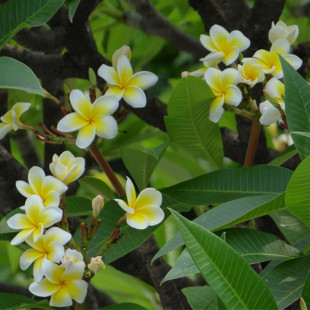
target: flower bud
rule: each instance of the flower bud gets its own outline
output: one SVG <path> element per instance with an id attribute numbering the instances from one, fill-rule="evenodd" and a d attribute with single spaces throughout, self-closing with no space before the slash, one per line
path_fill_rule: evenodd
<path id="1" fill-rule="evenodd" d="M 100 212 L 104 205 L 104 199 L 101 195 L 97 195 L 92 201 L 93 217 L 96 218 L 99 216 Z"/>
<path id="2" fill-rule="evenodd" d="M 102 256 L 96 256 L 98 257 L 93 257 L 92 256 L 91 261 L 88 265 L 88 267 L 93 273 L 97 273 L 100 269 L 104 269 L 105 268 L 105 264 L 102 261 Z"/>

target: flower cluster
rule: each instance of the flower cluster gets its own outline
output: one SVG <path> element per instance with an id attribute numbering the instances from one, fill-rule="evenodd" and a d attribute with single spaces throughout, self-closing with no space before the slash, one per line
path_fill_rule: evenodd
<path id="1" fill-rule="evenodd" d="M 16 187 L 20 194 L 26 198 L 24 205 L 12 216 L 7 221 L 7 225 L 18 232 L 11 241 L 11 245 L 19 245 L 24 242 L 27 248 L 20 257 L 20 268 L 25 271 L 33 264 L 33 276 L 34 282 L 29 285 L 30 292 L 39 297 L 50 297 L 50 305 L 56 307 L 70 307 L 74 301 L 83 303 L 87 292 L 88 282 L 99 270 L 105 268 L 101 255 L 86 259 L 88 242 L 92 240 L 101 222 L 99 215 L 104 205 L 103 197 L 99 195 L 92 200 L 93 214 L 89 225 L 85 222 L 81 223 L 81 247 L 74 241 L 68 227 L 66 215 L 65 195 L 69 184 L 78 179 L 85 172 L 85 160 L 81 157 L 76 157 L 68 150 L 59 155 L 54 154 L 49 167 L 52 175 L 46 175 L 42 168 L 35 166 L 29 170 L 27 182 L 22 180 L 16 181 Z M 52 126 L 49 130 L 44 124 L 40 125 L 44 132 L 23 124 L 20 120 L 21 115 L 30 108 L 30 103 L 17 103 L 6 114 L 1 117 L 0 130 L 0 139 L 4 137 L 10 130 L 29 129 L 35 133 L 38 139 L 51 143 L 75 142 L 79 148 L 86 149 L 92 145 L 96 137 L 111 139 L 117 135 L 118 129 L 117 120 L 112 116 L 119 109 L 119 100 L 123 99 L 127 104 L 135 108 L 145 107 L 147 101 L 144 90 L 157 82 L 157 76 L 150 72 L 145 71 L 134 73 L 130 63 L 131 52 L 129 47 L 124 46 L 115 52 L 112 59 L 112 67 L 102 64 L 97 73 L 108 82 L 108 88 L 105 94 L 96 99 L 77 89 L 72 90 L 69 97 L 72 110 L 68 113 L 66 109 L 62 109 L 65 115 L 59 122 L 56 129 Z M 159 224 L 164 218 L 164 211 L 160 208 L 162 201 L 162 194 L 153 188 L 146 188 L 137 196 L 132 182 L 128 177 L 126 186 L 127 202 L 120 199 L 114 199 L 126 213 L 119 219 L 114 230 L 98 254 L 100 254 L 119 237 L 120 225 L 126 220 L 128 225 L 137 229 L 142 229 Z M 68 134 L 77 131 L 76 136 Z M 59 138 L 58 133 L 64 137 Z"/>
<path id="2" fill-rule="evenodd" d="M 16 236 L 12 239 L 11 244 L 15 246 L 24 242 L 30 247 L 20 256 L 20 266 L 22 270 L 26 270 L 29 266 L 33 264 L 33 274 L 34 282 L 30 285 L 29 289 L 33 294 L 43 297 L 51 296 L 50 305 L 57 307 L 64 307 L 72 305 L 72 299 L 78 302 L 83 302 L 87 292 L 87 282 L 82 279 L 84 275 L 85 265 L 81 253 L 75 250 L 65 249 L 66 244 L 70 241 L 72 237 L 70 233 L 61 228 L 52 226 L 63 220 L 63 211 L 60 207 L 61 196 L 66 192 L 68 184 L 74 181 L 83 174 L 85 165 L 85 160 L 79 157 L 75 157 L 69 151 L 65 151 L 59 156 L 55 154 L 53 157 L 53 161 L 50 165 L 50 169 L 53 175 L 46 176 L 43 170 L 39 167 L 33 167 L 29 170 L 28 177 L 28 183 L 24 181 L 16 181 L 17 190 L 26 198 L 25 204 L 20 209 L 26 213 L 17 213 L 8 219 L 7 224 L 11 228 L 19 231 Z M 74 259 L 77 255 L 81 260 Z"/>
<path id="3" fill-rule="evenodd" d="M 291 46 L 295 41 L 298 35 L 298 25 L 288 26 L 281 20 L 275 24 L 273 22 L 268 36 L 271 43 L 270 51 L 262 49 L 255 52 L 252 58 L 244 58 L 240 57 L 240 53 L 246 50 L 250 45 L 250 40 L 244 36 L 241 32 L 236 30 L 229 33 L 226 29 L 219 25 L 213 25 L 210 29 L 209 35 L 201 35 L 200 40 L 203 46 L 210 52 L 206 57 L 202 59 L 204 67 L 191 73 L 185 72 L 181 75 L 184 77 L 188 75 L 202 76 L 211 89 L 215 97 L 211 103 L 209 119 L 214 122 L 218 122 L 221 118 L 224 111 L 225 104 L 229 106 L 244 108 L 242 107 L 253 100 L 250 96 L 252 87 L 259 83 L 264 84 L 264 94 L 266 100 L 260 103 L 259 107 L 260 117 L 259 119 L 260 123 L 267 126 L 277 121 L 281 121 L 284 115 L 285 105 L 283 100 L 284 94 L 284 86 L 280 79 L 284 78 L 279 55 L 281 56 L 296 69 L 300 68 L 302 61 L 299 57 L 290 53 Z M 232 68 L 227 68 L 221 71 L 218 65 L 221 61 L 227 66 L 232 64 Z M 242 63 L 237 65 L 234 62 L 239 58 Z"/>

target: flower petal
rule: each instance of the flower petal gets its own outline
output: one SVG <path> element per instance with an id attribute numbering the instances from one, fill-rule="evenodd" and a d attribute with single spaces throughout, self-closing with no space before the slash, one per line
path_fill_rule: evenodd
<path id="1" fill-rule="evenodd" d="M 52 176 L 48 176 L 44 179 L 43 186 L 44 192 L 47 193 L 51 191 L 55 191 L 60 195 L 64 193 L 68 188 L 65 184 L 56 178 Z"/>
<path id="2" fill-rule="evenodd" d="M 104 64 L 100 66 L 98 70 L 98 75 L 104 79 L 107 83 L 112 85 L 116 85 L 120 86 L 120 80 L 117 71 L 112 67 Z"/>
<path id="3" fill-rule="evenodd" d="M 14 105 L 12 108 L 16 114 L 17 122 L 19 123 L 20 116 L 30 108 L 31 104 L 29 103 L 21 102 L 19 102 L 15 104 Z"/>
<path id="4" fill-rule="evenodd" d="M 118 126 L 116 121 L 112 116 L 108 115 L 100 117 L 99 117 L 95 119 L 94 124 L 96 129 L 96 133 L 99 137 L 107 139 L 112 139 L 117 135 L 118 131 Z"/>
<path id="5" fill-rule="evenodd" d="M 58 242 L 63 245 L 64 245 L 69 242 L 72 237 L 72 235 L 68 232 L 67 232 L 60 228 L 56 227 L 51 227 L 53 228 L 48 229 L 45 234 L 45 244 L 48 245 L 53 242 Z"/>
<path id="6" fill-rule="evenodd" d="M 34 230 L 34 228 L 27 228 L 18 233 L 11 241 L 11 245 L 17 245 L 25 241 L 31 235 Z"/>
<path id="7" fill-rule="evenodd" d="M 33 242 L 36 242 L 43 236 L 44 228 L 42 223 L 38 223 L 37 227 L 34 230 L 32 234 Z"/>
<path id="8" fill-rule="evenodd" d="M 59 290 L 54 293 L 51 297 L 49 305 L 51 306 L 58 307 L 68 307 L 72 305 L 73 303 L 71 298 L 67 290 L 66 286 L 60 286 Z"/>
<path id="9" fill-rule="evenodd" d="M 118 109 L 119 105 L 119 103 L 115 96 L 109 95 L 111 96 L 106 95 L 101 97 L 100 97 L 93 103 L 92 112 L 92 116 L 93 118 L 97 116 L 107 115 L 111 115 L 112 114 Z"/>
<path id="10" fill-rule="evenodd" d="M 50 296 L 56 292 L 59 288 L 59 285 L 51 282 L 47 279 L 43 278 L 40 282 L 35 282 L 31 283 L 29 287 L 29 291 L 33 294 L 40 297 L 46 297 Z"/>
<path id="11" fill-rule="evenodd" d="M 46 258 L 52 262 L 59 263 L 61 260 L 64 254 L 65 250 L 64 251 L 64 246 L 58 242 L 52 242 L 47 248 L 47 252 Z"/>
<path id="12" fill-rule="evenodd" d="M 126 103 L 135 108 L 140 108 L 145 107 L 146 103 L 146 96 L 144 92 L 140 88 L 131 86 L 125 89 L 124 95 L 123 97 L 126 102 Z"/>
<path id="13" fill-rule="evenodd" d="M 45 254 L 35 249 L 28 249 L 21 255 L 20 260 L 20 267 L 22 270 L 26 270 L 30 265 L 40 257 L 44 256 Z"/>
<path id="14" fill-rule="evenodd" d="M 43 273 L 47 280 L 54 283 L 58 285 L 60 284 L 63 278 L 63 274 L 65 270 L 58 265 L 49 261 L 50 260 L 44 259 L 43 259 L 42 263 L 42 267 Z"/>
<path id="15" fill-rule="evenodd" d="M 274 77 L 267 82 L 265 87 L 264 90 L 264 91 L 268 96 L 279 99 L 283 102 L 282 97 L 283 95 L 284 97 L 284 84 L 276 78 Z"/>
<path id="16" fill-rule="evenodd" d="M 84 126 L 88 124 L 88 121 L 80 116 L 78 113 L 75 112 L 67 114 L 64 118 L 63 118 L 60 120 L 57 126 L 57 129 L 63 132 L 72 132 L 78 130 Z"/>
<path id="17" fill-rule="evenodd" d="M 86 148 L 94 141 L 96 133 L 96 129 L 94 124 L 92 123 L 89 124 L 83 127 L 79 130 L 78 135 L 76 140 L 76 144 L 79 148 L 84 149 Z"/>
<path id="18" fill-rule="evenodd" d="M 276 122 L 281 119 L 281 115 L 278 109 L 276 109 L 269 101 L 265 101 L 261 103 L 260 102 L 259 108 L 262 115 L 259 120 L 262 125 L 268 126 L 271 124 Z"/>
<path id="19" fill-rule="evenodd" d="M 140 71 L 142 72 L 138 72 L 131 76 L 131 77 L 128 81 L 127 86 L 135 86 L 140 88 L 143 90 L 152 86 L 156 84 L 158 80 L 158 77 L 154 73 L 146 71 Z"/>
<path id="20" fill-rule="evenodd" d="M 239 73 L 236 69 L 230 68 L 223 70 L 220 77 L 220 81 L 221 89 L 223 89 L 231 85 L 235 85 L 239 83 L 241 81 L 241 77 Z"/>
<path id="21" fill-rule="evenodd" d="M 4 123 L 0 123 L 0 140 L 4 138 L 13 128 L 14 127 L 10 124 Z"/>
<path id="22" fill-rule="evenodd" d="M 68 267 L 70 268 L 66 268 L 65 271 L 63 275 L 63 280 L 66 281 L 70 281 L 80 279 L 82 279 L 84 272 L 85 268 L 85 264 L 83 260 L 75 262 Z"/>
<path id="23" fill-rule="evenodd" d="M 127 82 L 133 74 L 132 68 L 129 60 L 126 55 L 121 55 L 118 60 L 117 65 L 117 70 L 121 85 L 126 85 L 127 83 Z"/>
<path id="24" fill-rule="evenodd" d="M 82 117 L 86 119 L 89 119 L 90 117 L 92 106 L 92 105 L 89 100 L 83 93 L 83 92 L 77 89 L 75 89 L 71 91 L 70 96 L 70 102 L 72 106 L 73 109 Z"/>
<path id="25" fill-rule="evenodd" d="M 250 41 L 242 32 L 238 30 L 233 30 L 229 35 L 229 44 L 238 48 L 239 51 L 241 52 L 247 49 L 250 45 Z"/>
<path id="26" fill-rule="evenodd" d="M 46 207 L 58 207 L 60 202 L 60 194 L 55 191 L 49 191 L 48 193 L 44 194 L 44 198 L 43 205 Z"/>
<path id="27" fill-rule="evenodd" d="M 136 191 L 134 186 L 130 178 L 129 177 L 125 177 L 127 178 L 126 185 L 126 195 L 129 207 L 133 207 L 136 200 Z"/>
<path id="28" fill-rule="evenodd" d="M 224 96 L 224 102 L 228 104 L 230 104 L 234 106 L 238 106 L 242 100 L 242 95 L 241 91 L 238 87 L 234 85 L 231 85 L 226 88 L 226 92 Z"/>
<path id="29" fill-rule="evenodd" d="M 54 177 L 55 177 L 60 180 L 63 180 L 66 176 L 68 173 L 68 167 L 64 165 L 59 162 L 55 161 L 54 161 L 50 163 L 49 168 Z"/>
<path id="30" fill-rule="evenodd" d="M 200 41 L 203 46 L 203 47 L 212 52 L 214 52 L 218 51 L 218 49 L 215 45 L 210 37 L 211 36 L 205 35 L 200 35 Z"/>
<path id="31" fill-rule="evenodd" d="M 126 202 L 120 199 L 114 199 L 119 205 L 122 209 L 128 213 L 133 214 L 135 212 L 133 208 L 129 207 Z"/>
<path id="32" fill-rule="evenodd" d="M 210 29 L 210 37 L 211 37 L 214 44 L 217 48 L 217 50 L 222 51 L 223 51 L 223 47 L 226 45 L 229 35 L 228 31 L 223 27 L 219 25 L 215 24 Z"/>
<path id="33" fill-rule="evenodd" d="M 124 91 L 125 91 L 123 87 L 115 86 L 109 86 L 108 90 L 107 90 L 105 95 L 114 96 L 115 96 L 117 100 L 119 100 L 123 97 Z"/>
<path id="34" fill-rule="evenodd" d="M 29 170 L 28 176 L 28 180 L 29 184 L 34 192 L 39 195 L 41 195 L 42 191 L 43 182 L 45 178 L 45 174 L 42 168 L 35 166 Z"/>
<path id="35" fill-rule="evenodd" d="M 69 294 L 72 299 L 79 303 L 83 303 L 85 299 L 87 292 L 88 285 L 86 281 L 82 280 L 74 280 L 67 283 L 66 282 L 66 287 Z"/>
<path id="36" fill-rule="evenodd" d="M 43 255 L 37 259 L 34 264 L 33 269 L 33 276 L 35 281 L 37 282 L 41 281 L 44 275 L 43 276 L 42 266 L 42 262 L 46 255 Z"/>
<path id="37" fill-rule="evenodd" d="M 238 58 L 239 54 L 239 49 L 237 47 L 233 46 L 232 46 L 229 51 L 229 52 L 224 55 L 223 57 L 223 61 L 226 66 L 230 65 L 231 64 Z"/>
<path id="38" fill-rule="evenodd" d="M 24 214 L 15 214 L 7 220 L 7 224 L 10 228 L 15 229 L 19 229 L 17 230 L 28 228 L 32 228 L 33 226 L 31 222 L 29 221 L 28 217 Z"/>
<path id="39" fill-rule="evenodd" d="M 287 39 L 277 39 L 272 45 L 270 49 L 270 52 L 282 55 L 288 54 L 290 50 L 290 45 Z"/>
<path id="40" fill-rule="evenodd" d="M 220 96 L 213 99 L 210 106 L 209 120 L 210 120 L 215 123 L 217 123 L 220 119 L 221 118 L 224 111 L 223 107 L 224 101 L 224 96 Z"/>
<path id="41" fill-rule="evenodd" d="M 44 206 L 40 197 L 36 195 L 33 195 L 28 198 L 27 199 L 25 205 L 25 212 L 29 220 L 35 225 L 37 222 L 38 217 L 41 212 L 44 208 Z"/>
<path id="42" fill-rule="evenodd" d="M 284 55 L 284 59 L 296 70 L 297 70 L 301 67 L 302 63 L 302 58 L 301 60 L 298 56 L 291 54 L 286 54 L 288 55 Z"/>
<path id="43" fill-rule="evenodd" d="M 207 83 L 215 93 L 221 93 L 220 79 L 221 77 L 221 71 L 215 68 L 208 68 L 205 73 L 204 76 L 204 78 Z"/>
<path id="44" fill-rule="evenodd" d="M 43 225 L 45 228 L 49 227 L 58 222 L 61 220 L 63 212 L 60 208 L 56 207 L 46 207 L 48 208 L 44 208 L 40 213 L 38 217 L 38 221 L 43 224 Z"/>
<path id="45" fill-rule="evenodd" d="M 160 207 L 156 206 L 148 206 L 141 208 L 140 208 L 137 213 L 143 215 L 147 217 L 149 221 L 149 226 L 153 226 L 159 224 L 163 220 L 165 215 L 164 214 L 163 210 Z"/>
<path id="46" fill-rule="evenodd" d="M 136 200 L 134 206 L 134 208 L 136 211 L 147 206 L 160 206 L 162 202 L 162 193 L 157 190 L 153 188 L 147 188 L 143 190 L 142 190 Z"/>
<path id="47" fill-rule="evenodd" d="M 27 182 L 20 180 L 18 181 L 16 181 L 16 187 L 20 194 L 21 194 L 25 197 L 30 197 L 30 196 L 35 194 L 35 193 L 31 187 Z"/>
<path id="48" fill-rule="evenodd" d="M 131 214 L 127 213 L 127 216 L 126 221 L 129 226 L 135 228 L 135 229 L 139 229 L 141 230 L 146 228 L 149 226 L 149 222 L 148 217 L 142 214 L 135 214 L 137 213 Z"/>

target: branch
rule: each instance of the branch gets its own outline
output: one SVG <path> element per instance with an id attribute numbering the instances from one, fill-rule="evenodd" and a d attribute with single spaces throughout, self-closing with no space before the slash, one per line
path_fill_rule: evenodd
<path id="1" fill-rule="evenodd" d="M 241 29 L 241 25 L 245 26 L 246 17 L 248 16 L 250 9 L 247 3 L 246 4 L 244 0 L 233 0 L 235 1 L 227 0 L 210 0 L 210 1 L 216 10 L 224 20 L 225 21 L 227 25 L 229 30 L 237 29 L 237 30 Z"/>
<path id="2" fill-rule="evenodd" d="M 268 49 L 270 45 L 268 38 L 268 33 L 270 29 L 272 21 L 277 22 L 284 8 L 285 0 L 272 0 L 274 1 L 266 0 L 255 0 L 253 7 L 250 12 L 244 28 L 240 29 L 251 41 L 251 46 L 249 50 L 247 50 L 246 55 L 253 55 L 254 52 L 259 49 Z"/>
<path id="3" fill-rule="evenodd" d="M 226 28 L 227 28 L 227 24 L 223 18 L 215 8 L 214 4 L 209 0 L 189 0 L 189 5 L 193 7 L 193 9 L 197 11 L 200 16 L 205 28 L 206 32 L 208 32 L 212 25 L 217 24 L 221 25 Z"/>
<path id="4" fill-rule="evenodd" d="M 185 51 L 193 55 L 197 60 L 205 56 L 206 52 L 198 40 L 183 32 L 177 28 L 164 16 L 156 10 L 152 3 L 147 0 L 126 0 L 134 9 L 135 7 L 136 12 L 124 12 L 123 17 L 123 22 L 128 25 L 134 27 L 141 29 L 145 33 L 153 35 L 164 38 L 172 45 L 178 49 Z"/>

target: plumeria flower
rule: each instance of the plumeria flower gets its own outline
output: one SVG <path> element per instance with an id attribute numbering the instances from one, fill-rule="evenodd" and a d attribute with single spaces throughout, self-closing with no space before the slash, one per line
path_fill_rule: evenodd
<path id="1" fill-rule="evenodd" d="M 134 228 L 139 229 L 144 229 L 149 226 L 153 226 L 159 224 L 164 218 L 164 213 L 160 206 L 162 202 L 162 196 L 160 192 L 153 188 L 147 188 L 141 191 L 137 198 L 136 193 L 133 183 L 127 176 L 126 189 L 127 202 L 119 199 L 115 199 L 121 208 L 126 211 L 126 221 L 128 225 Z"/>
<path id="2" fill-rule="evenodd" d="M 85 263 L 84 263 L 82 254 L 78 251 L 77 250 L 67 249 L 62 259 L 61 260 L 61 267 L 68 269 L 72 268 L 76 265 L 80 267 L 79 268 L 84 269 L 85 267 Z"/>
<path id="3" fill-rule="evenodd" d="M 234 106 L 238 106 L 242 99 L 242 94 L 240 90 L 236 85 L 241 81 L 241 77 L 238 71 L 232 68 L 228 68 L 223 71 L 213 68 L 209 68 L 205 73 L 204 77 L 206 82 L 210 87 L 213 93 L 216 97 L 213 100 L 211 104 L 210 109 L 209 119 L 215 123 L 219 121 L 224 111 L 223 107 L 224 103 L 230 104 Z"/>
<path id="4" fill-rule="evenodd" d="M 264 73 L 262 69 L 258 64 L 255 59 L 251 58 L 244 58 L 243 65 L 238 64 L 238 70 L 242 79 L 241 81 L 246 84 L 250 85 L 252 87 L 259 83 L 263 81 L 265 77 Z"/>
<path id="5" fill-rule="evenodd" d="M 42 297 L 46 297 L 51 296 L 49 304 L 50 306 L 59 307 L 68 307 L 72 305 L 72 299 L 79 303 L 83 303 L 85 299 L 87 293 L 87 289 L 88 285 L 86 281 L 82 280 L 84 269 L 77 265 L 69 269 L 65 269 L 58 265 L 46 259 L 42 260 L 42 270 L 45 277 L 39 282 L 34 282 L 30 284 L 29 289 L 31 293 L 37 296 Z"/>
<path id="6" fill-rule="evenodd" d="M 1 116 L 0 120 L 3 121 L 0 124 L 0 139 L 2 139 L 7 133 L 13 129 L 16 131 L 23 125 L 21 121 L 20 120 L 21 115 L 30 108 L 31 104 L 29 103 L 20 102 L 13 105 L 13 107 L 7 113 L 2 116 Z"/>
<path id="7" fill-rule="evenodd" d="M 46 231 L 46 232 L 37 242 L 33 242 L 32 238 L 25 239 L 26 242 L 31 248 L 27 250 L 21 255 L 20 260 L 20 266 L 22 270 L 26 270 L 34 261 L 33 271 L 34 281 L 39 282 L 43 278 L 42 263 L 43 259 L 47 259 L 52 262 L 59 263 L 64 255 L 64 245 L 69 242 L 71 238 L 71 234 L 57 227 L 52 227 Z"/>
<path id="8" fill-rule="evenodd" d="M 111 139 L 115 137 L 118 131 L 117 122 L 111 115 L 117 110 L 119 103 L 117 99 L 113 96 L 102 96 L 96 99 L 93 105 L 90 101 L 80 90 L 75 89 L 70 92 L 70 100 L 72 107 L 75 112 L 70 113 L 60 120 L 57 126 L 57 129 L 63 132 L 73 132 L 78 130 L 78 136 L 77 134 L 76 144 L 79 148 L 84 149 L 88 147 L 94 140 L 96 135 L 102 138 Z"/>
<path id="9" fill-rule="evenodd" d="M 259 109 L 262 115 L 259 120 L 261 124 L 267 126 L 277 121 L 281 120 L 281 114 L 279 110 L 271 103 L 267 100 L 259 104 Z M 284 85 L 282 82 L 275 78 L 271 78 L 267 83 L 264 90 L 265 94 L 270 97 L 276 100 L 282 110 L 285 110 L 285 105 L 283 100 L 284 94 Z"/>
<path id="10" fill-rule="evenodd" d="M 212 52 L 203 59 L 207 61 L 218 60 L 222 60 L 225 65 L 229 65 L 235 61 L 238 57 L 241 52 L 247 49 L 250 45 L 250 40 L 242 34 L 242 32 L 235 30 L 230 33 L 223 27 L 219 25 L 213 25 L 210 29 L 210 36 L 206 35 L 200 35 L 200 41 L 205 48 Z"/>
<path id="11" fill-rule="evenodd" d="M 147 71 L 143 71 L 133 74 L 133 70 L 131 65 L 127 54 L 121 54 L 120 56 L 114 57 L 114 66 L 108 66 L 104 64 L 99 67 L 98 71 L 98 75 L 102 77 L 108 84 L 109 87 L 106 93 L 108 95 L 114 95 L 119 101 L 122 97 L 126 103 L 131 106 L 135 108 L 140 108 L 145 107 L 147 99 L 145 94 L 143 90 L 144 90 L 152 86 L 157 82 L 158 78 L 155 74 Z M 117 58 L 117 64 L 115 64 Z"/>
<path id="12" fill-rule="evenodd" d="M 100 269 L 104 269 L 105 268 L 105 264 L 102 261 L 102 256 L 96 256 L 98 257 L 93 257 L 92 256 L 91 261 L 88 265 L 89 271 L 90 269 L 93 273 L 97 273 Z"/>
<path id="13" fill-rule="evenodd" d="M 272 45 L 270 51 L 267 51 L 262 49 L 257 51 L 253 56 L 257 62 L 262 68 L 265 74 L 271 74 L 277 78 L 283 78 L 283 73 L 280 61 L 279 55 L 280 55 L 297 70 L 302 64 L 302 60 L 297 56 L 289 53 L 290 49 L 290 45 L 288 39 L 277 39 Z"/>
<path id="14" fill-rule="evenodd" d="M 33 195 L 27 199 L 24 206 L 25 214 L 16 214 L 8 219 L 7 224 L 10 228 L 21 230 L 12 240 L 11 243 L 12 245 L 16 245 L 21 243 L 27 239 L 35 243 L 43 236 L 44 229 L 49 227 L 60 221 L 63 213 L 61 209 L 57 207 L 51 207 L 45 208 L 40 197 L 36 195 Z"/>
<path id="15" fill-rule="evenodd" d="M 85 167 L 85 159 L 81 157 L 76 157 L 69 151 L 65 151 L 59 156 L 56 154 L 53 155 L 52 162 L 49 166 L 50 170 L 55 177 L 67 185 L 71 183 L 80 177 L 84 173 Z"/>
<path id="16" fill-rule="evenodd" d="M 297 25 L 295 25 L 287 26 L 285 22 L 281 21 L 278 21 L 275 25 L 273 21 L 270 30 L 268 34 L 268 37 L 271 43 L 272 43 L 279 39 L 287 39 L 291 45 L 292 44 L 296 41 L 299 33 L 299 29 Z"/>
<path id="17" fill-rule="evenodd" d="M 29 170 L 28 177 L 28 183 L 24 181 L 20 180 L 16 182 L 16 186 L 18 191 L 25 197 L 29 197 L 33 195 L 37 195 L 41 197 L 44 206 L 46 207 L 53 206 L 58 207 L 60 200 L 60 196 L 67 190 L 67 186 L 59 180 L 52 176 L 46 176 L 42 168 L 35 166 Z"/>

